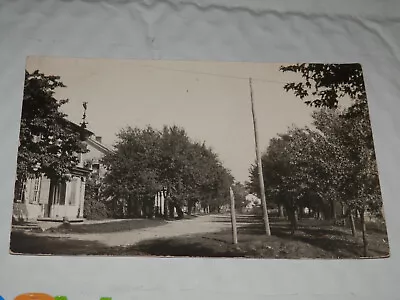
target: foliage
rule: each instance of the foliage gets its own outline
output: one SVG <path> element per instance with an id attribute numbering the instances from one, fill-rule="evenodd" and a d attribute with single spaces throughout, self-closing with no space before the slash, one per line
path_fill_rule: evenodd
<path id="1" fill-rule="evenodd" d="M 20 132 L 20 142 L 18 150 L 18 156 L 17 175 L 18 179 L 22 181 L 29 177 L 34 177 L 43 174 L 50 178 L 60 178 L 67 174 L 70 169 L 78 163 L 78 159 L 75 154 L 84 152 L 86 150 L 81 145 L 79 133 L 68 126 L 72 125 L 65 119 L 66 115 L 60 111 L 60 107 L 69 100 L 58 100 L 54 98 L 55 89 L 66 87 L 61 81 L 59 76 L 45 75 L 35 70 L 32 74 L 25 70 L 25 79 Z"/>
<path id="2" fill-rule="evenodd" d="M 90 177 L 87 180 L 85 186 L 85 191 L 84 214 L 84 218 L 91 220 L 98 220 L 105 219 L 111 217 L 111 213 L 107 205 L 106 200 L 102 192 L 104 187 L 102 182 L 99 177 L 97 173 L 92 173 Z"/>
<path id="3" fill-rule="evenodd" d="M 84 218 L 90 220 L 101 220 L 109 218 L 111 214 L 108 208 L 104 202 L 97 200 L 89 198 L 85 199 L 84 206 Z"/>
<path id="4" fill-rule="evenodd" d="M 235 182 L 233 186 L 232 187 L 233 192 L 235 201 L 235 208 L 237 209 L 241 209 L 245 207 L 248 203 L 247 199 L 246 201 L 246 197 L 248 194 L 245 185 L 239 182 Z"/>
<path id="5" fill-rule="evenodd" d="M 336 161 L 331 167 L 334 172 L 333 176 L 337 183 L 337 190 L 341 192 L 345 197 L 345 204 L 352 209 L 357 210 L 361 212 L 368 211 L 372 214 L 381 215 L 382 200 L 380 191 L 379 180 L 373 141 L 372 133 L 367 111 L 365 105 L 365 110 L 350 118 L 348 116 L 350 109 L 344 110 L 342 113 L 322 111 L 314 114 L 315 123 L 316 127 L 324 133 L 327 142 L 331 145 L 335 145 L 335 149 Z"/>
<path id="6" fill-rule="evenodd" d="M 115 146 L 115 152 L 106 155 L 103 161 L 108 170 L 105 180 L 106 187 L 105 194 L 113 199 L 113 211 L 123 215 L 126 206 L 128 216 L 140 216 L 145 211 L 148 216 L 152 215 L 153 210 L 154 196 L 157 192 L 165 191 L 167 198 L 167 207 L 175 207 L 182 217 L 182 206 L 192 207 L 198 201 L 204 206 L 212 205 L 216 209 L 229 200 L 229 187 L 233 179 L 228 170 L 223 167 L 215 153 L 204 144 L 193 142 L 187 135 L 184 129 L 177 126 L 165 127 L 161 130 L 156 130 L 149 126 L 144 129 L 127 127 L 118 134 L 118 140 Z"/>
<path id="7" fill-rule="evenodd" d="M 271 140 L 269 146 L 262 159 L 267 197 L 271 201 L 284 204 L 287 209 L 295 210 L 300 206 L 306 206 L 310 208 L 322 210 L 326 217 L 336 217 L 331 213 L 335 203 L 341 203 L 352 209 L 363 211 L 367 210 L 374 214 L 379 215 L 381 211 L 382 201 L 380 194 L 379 182 L 370 126 L 361 116 L 349 119 L 344 117 L 348 111 L 342 111 L 325 109 L 317 111 L 313 115 L 316 131 L 308 128 L 293 128 Z M 257 170 L 254 166 L 251 170 L 250 188 L 254 191 L 258 191 Z"/>
<path id="8" fill-rule="evenodd" d="M 366 237 L 365 212 L 381 216 L 382 201 L 371 128 L 369 118 L 367 101 L 361 66 L 357 64 L 297 64 L 280 67 L 281 71 L 299 73 L 301 77 L 300 82 L 289 82 L 283 87 L 287 91 L 291 91 L 308 105 L 319 108 L 313 115 L 315 129 L 303 128 L 292 128 L 272 140 L 262 159 L 267 198 L 271 201 L 285 206 L 292 224 L 292 234 L 297 227 L 297 208 L 306 206 L 314 210 L 324 211 L 325 216 L 335 217 L 334 207 L 337 202 L 347 207 L 351 220 L 354 213 L 358 212 L 362 225 L 364 248 L 364 255 L 366 255 L 368 243 Z M 251 191 L 258 191 L 257 166 L 252 166 L 250 170 L 251 179 L 248 185 Z M 339 108 L 339 100 L 347 97 L 352 101 L 346 109 Z"/>
<path id="9" fill-rule="evenodd" d="M 284 72 L 291 72 L 300 74 L 302 81 L 298 82 L 289 82 L 283 87 L 287 91 L 293 91 L 296 96 L 303 100 L 307 105 L 319 107 L 337 108 L 340 99 L 347 96 L 356 102 L 366 100 L 366 93 L 361 65 L 357 64 L 307 64 L 303 63 L 287 66 L 283 66 L 279 69 Z"/>

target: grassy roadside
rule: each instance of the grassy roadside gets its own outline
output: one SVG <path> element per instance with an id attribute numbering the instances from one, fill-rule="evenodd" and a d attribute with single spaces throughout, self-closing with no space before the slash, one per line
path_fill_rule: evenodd
<path id="1" fill-rule="evenodd" d="M 127 231 L 147 228 L 165 225 L 167 222 L 161 219 L 129 219 L 125 220 L 121 220 L 102 223 L 88 224 L 76 224 L 72 223 L 68 224 L 61 224 L 60 226 L 51 228 L 47 230 L 47 232 L 58 233 L 75 233 L 84 234 L 103 233 L 122 232 Z"/>

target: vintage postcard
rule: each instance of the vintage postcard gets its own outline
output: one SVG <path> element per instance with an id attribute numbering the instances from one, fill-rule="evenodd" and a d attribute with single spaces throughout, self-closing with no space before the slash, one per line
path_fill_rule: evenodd
<path id="1" fill-rule="evenodd" d="M 114 60 L 43 57 L 27 57 L 16 171 L 10 246 L 11 254 L 67 255 L 226 257 L 280 259 L 324 258 L 329 259 L 389 257 L 389 246 L 362 67 L 358 64 L 264 63 Z"/>

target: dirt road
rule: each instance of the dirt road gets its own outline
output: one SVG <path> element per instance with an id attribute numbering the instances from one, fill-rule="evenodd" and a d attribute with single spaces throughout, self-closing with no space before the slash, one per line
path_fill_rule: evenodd
<path id="1" fill-rule="evenodd" d="M 70 238 L 76 240 L 97 241 L 111 247 L 116 246 L 126 246 L 135 244 L 145 240 L 160 238 L 167 238 L 187 235 L 207 233 L 217 232 L 225 229 L 229 229 L 231 225 L 229 216 L 213 215 L 205 215 L 190 219 L 169 222 L 165 225 L 160 226 L 121 232 L 84 234 L 79 234 L 41 233 L 37 235 L 44 236 Z"/>

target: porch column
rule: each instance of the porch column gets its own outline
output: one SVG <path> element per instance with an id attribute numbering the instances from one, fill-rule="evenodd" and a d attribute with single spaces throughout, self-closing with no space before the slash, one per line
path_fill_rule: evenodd
<path id="1" fill-rule="evenodd" d="M 160 194 L 158 191 L 156 194 L 156 198 L 157 206 L 156 204 L 157 209 L 157 213 L 156 211 L 157 216 L 160 215 L 161 199 Z"/>
<path id="2" fill-rule="evenodd" d="M 81 186 L 81 179 L 80 177 L 76 177 L 74 181 L 74 186 L 75 192 L 74 194 L 73 205 L 79 208 L 80 207 L 80 203 L 81 199 L 80 200 Z"/>
<path id="3" fill-rule="evenodd" d="M 85 177 L 81 177 L 81 187 L 79 195 L 80 198 L 78 204 L 79 202 L 79 213 L 78 218 L 83 218 L 84 203 L 85 199 L 84 197 L 85 195 L 85 189 L 86 179 Z"/>
<path id="4" fill-rule="evenodd" d="M 160 191 L 162 192 L 159 192 L 160 206 L 160 215 L 163 215 L 164 211 L 164 192 Z"/>
<path id="5" fill-rule="evenodd" d="M 69 217 L 68 212 L 69 200 L 72 189 L 71 190 L 72 181 L 67 181 L 65 184 L 65 193 L 64 210 L 64 217 L 70 218 Z"/>
<path id="6" fill-rule="evenodd" d="M 79 153 L 78 156 L 79 163 L 78 164 L 79 167 L 83 167 L 84 163 L 83 158 L 83 154 L 81 153 Z"/>

